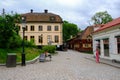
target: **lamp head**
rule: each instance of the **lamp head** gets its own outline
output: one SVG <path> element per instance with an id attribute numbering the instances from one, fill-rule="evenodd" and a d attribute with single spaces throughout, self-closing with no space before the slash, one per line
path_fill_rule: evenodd
<path id="1" fill-rule="evenodd" d="M 26 21 L 26 17 L 24 16 L 21 17 L 22 23 L 25 23 Z"/>
<path id="2" fill-rule="evenodd" d="M 22 23 L 23 26 L 21 27 L 25 28 L 26 27 L 25 22 L 26 24 L 26 17 L 24 16 L 21 17 Z"/>

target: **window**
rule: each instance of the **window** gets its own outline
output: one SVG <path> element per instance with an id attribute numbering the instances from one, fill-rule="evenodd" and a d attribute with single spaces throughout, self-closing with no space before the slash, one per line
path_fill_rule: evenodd
<path id="1" fill-rule="evenodd" d="M 43 30 L 43 27 L 41 26 L 40 25 L 38 30 L 41 31 Z"/>
<path id="2" fill-rule="evenodd" d="M 30 41 L 34 42 L 34 36 L 30 36 Z"/>
<path id="3" fill-rule="evenodd" d="M 22 29 L 20 28 L 22 27 L 18 26 L 19 31 Z"/>
<path id="4" fill-rule="evenodd" d="M 58 43 L 59 41 L 59 36 L 56 35 L 55 38 L 55 43 Z"/>
<path id="5" fill-rule="evenodd" d="M 27 36 L 24 36 L 24 40 L 28 41 L 27 40 Z"/>
<path id="6" fill-rule="evenodd" d="M 43 36 L 39 36 L 38 40 L 39 38 L 38 42 L 39 40 L 39 43 L 43 43 Z"/>
<path id="7" fill-rule="evenodd" d="M 59 30 L 57 25 L 56 27 L 55 25 L 54 30 L 57 31 Z"/>
<path id="8" fill-rule="evenodd" d="M 28 30 L 28 26 L 26 26 L 25 29 L 26 32 Z"/>
<path id="9" fill-rule="evenodd" d="M 88 48 L 88 44 L 83 44 L 83 48 Z"/>
<path id="10" fill-rule="evenodd" d="M 120 54 L 120 37 L 118 37 L 117 40 L 117 42 L 118 54 Z"/>
<path id="11" fill-rule="evenodd" d="M 34 31 L 34 26 L 31 26 L 31 31 Z"/>
<path id="12" fill-rule="evenodd" d="M 51 26 L 47 26 L 47 31 L 51 31 Z"/>
<path id="13" fill-rule="evenodd" d="M 52 40 L 52 36 L 50 35 L 47 36 L 48 44 L 51 44 Z"/>
<path id="14" fill-rule="evenodd" d="M 50 21 L 53 22 L 56 20 L 55 16 L 50 16 Z"/>

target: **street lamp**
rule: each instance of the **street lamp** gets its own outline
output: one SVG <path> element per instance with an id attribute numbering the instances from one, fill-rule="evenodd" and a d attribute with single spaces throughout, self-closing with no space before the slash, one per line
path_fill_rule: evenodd
<path id="1" fill-rule="evenodd" d="M 25 37 L 24 36 L 25 36 L 25 32 L 26 24 L 25 25 L 26 21 L 26 17 L 24 16 L 22 16 L 22 23 L 23 35 L 22 49 L 22 64 L 20 65 L 25 66 L 26 65 L 25 60 L 25 59 L 24 46 L 24 41 Z"/>
<path id="2" fill-rule="evenodd" d="M 43 44 L 42 45 L 43 41 L 43 34 L 41 34 L 41 48 Z"/>

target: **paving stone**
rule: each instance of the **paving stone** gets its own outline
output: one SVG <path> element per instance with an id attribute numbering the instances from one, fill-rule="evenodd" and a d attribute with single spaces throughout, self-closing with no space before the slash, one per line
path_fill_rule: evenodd
<path id="1" fill-rule="evenodd" d="M 120 80 L 120 69 L 107 65 L 103 64 L 99 64 L 94 61 L 89 60 L 84 57 L 92 56 L 88 54 L 85 54 L 78 52 L 70 50 L 63 52 L 62 51 L 58 51 L 58 54 L 53 56 L 52 61 L 50 62 L 46 62 L 42 63 L 38 61 L 37 62 L 33 64 L 29 64 L 23 67 L 19 65 L 16 66 L 18 67 L 11 68 L 7 68 L 4 66 L 0 66 L 0 80 Z"/>

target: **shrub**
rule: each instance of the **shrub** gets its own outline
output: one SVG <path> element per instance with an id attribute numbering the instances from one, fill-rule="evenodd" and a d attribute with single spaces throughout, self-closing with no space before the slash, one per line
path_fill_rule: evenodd
<path id="1" fill-rule="evenodd" d="M 50 53 L 55 53 L 56 47 L 57 46 L 51 45 L 45 45 L 47 46 L 43 46 L 42 50 L 47 51 Z"/>
<path id="2" fill-rule="evenodd" d="M 25 41 L 25 46 L 28 47 L 36 47 L 35 43 L 32 41 Z"/>
<path id="3" fill-rule="evenodd" d="M 13 37 L 10 38 L 9 43 L 9 48 L 16 48 L 21 47 L 22 41 L 21 37 L 18 35 L 14 34 Z"/>

